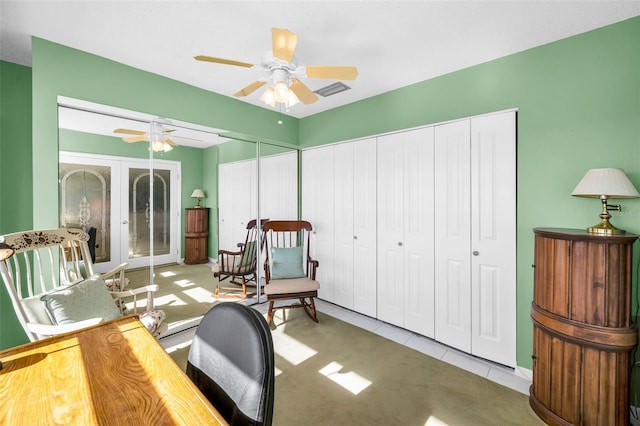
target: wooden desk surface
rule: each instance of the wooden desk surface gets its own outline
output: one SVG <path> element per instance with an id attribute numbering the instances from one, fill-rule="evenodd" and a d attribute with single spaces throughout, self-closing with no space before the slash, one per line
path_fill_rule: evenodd
<path id="1" fill-rule="evenodd" d="M 76 425 L 227 425 L 223 418 L 174 362 L 160 345 L 134 316 L 122 318 L 83 330 L 0 351 L 3 368 L 0 372 L 0 425 L 51 425 L 55 424 Z"/>

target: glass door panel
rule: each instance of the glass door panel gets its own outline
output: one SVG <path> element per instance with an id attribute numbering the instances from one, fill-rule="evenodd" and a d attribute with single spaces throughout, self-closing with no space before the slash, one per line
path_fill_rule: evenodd
<path id="1" fill-rule="evenodd" d="M 154 160 L 153 179 L 153 185 L 150 185 L 150 168 L 137 167 L 131 164 L 128 168 L 127 189 L 128 199 L 122 216 L 128 218 L 123 221 L 123 232 L 126 232 L 126 245 L 122 251 L 128 254 L 126 261 L 133 267 L 148 266 L 151 254 L 151 246 L 153 246 L 154 265 L 176 262 L 178 258 L 178 213 L 176 189 L 177 183 L 177 166 L 169 164 L 160 165 Z M 150 196 L 150 187 L 153 187 L 153 203 Z M 153 245 L 150 239 L 153 235 Z"/>

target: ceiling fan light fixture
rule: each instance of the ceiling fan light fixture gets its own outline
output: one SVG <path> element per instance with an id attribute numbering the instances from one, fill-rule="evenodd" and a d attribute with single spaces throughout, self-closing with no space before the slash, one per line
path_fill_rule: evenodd
<path id="1" fill-rule="evenodd" d="M 290 91 L 288 85 L 283 81 L 278 81 L 275 85 L 275 98 L 276 102 L 283 103 L 287 102 L 289 98 Z"/>
<path id="2" fill-rule="evenodd" d="M 284 103 L 286 108 L 288 109 L 297 104 L 300 102 L 298 98 L 293 91 L 289 89 L 288 97 Z"/>
<path id="3" fill-rule="evenodd" d="M 174 148 L 169 144 L 162 140 L 157 140 L 152 142 L 152 150 L 155 152 L 168 152 L 172 150 Z"/>
<path id="4" fill-rule="evenodd" d="M 260 100 L 266 104 L 272 107 L 274 107 L 276 102 L 276 96 L 275 91 L 273 87 L 270 87 L 265 90 L 265 92 L 261 95 Z"/>

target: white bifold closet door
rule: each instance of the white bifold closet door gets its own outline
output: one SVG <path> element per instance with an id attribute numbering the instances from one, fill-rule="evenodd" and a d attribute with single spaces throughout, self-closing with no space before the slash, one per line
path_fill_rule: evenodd
<path id="1" fill-rule="evenodd" d="M 258 201 L 257 163 L 255 159 L 220 164 L 218 170 L 219 224 L 219 248 L 229 250 L 237 250 L 237 244 L 245 241 L 247 232 L 246 227 L 248 222 L 257 217 Z M 263 157 L 260 160 L 260 209 L 262 218 L 269 218 L 273 220 L 297 220 L 298 191 L 297 186 L 298 165 L 297 150 L 293 152 Z"/>
<path id="2" fill-rule="evenodd" d="M 256 160 L 246 160 L 241 161 L 220 164 L 218 169 L 219 243 L 219 248 L 227 250 L 237 250 L 237 244 L 245 241 L 247 222 L 256 217 L 257 211 Z"/>
<path id="3" fill-rule="evenodd" d="M 377 210 L 378 215 L 377 276 L 377 310 L 379 319 L 429 337 L 434 336 L 434 242 L 433 238 L 434 212 L 433 180 L 434 160 L 433 127 L 428 127 L 378 137 Z"/>
<path id="4" fill-rule="evenodd" d="M 371 316 L 376 316 L 376 140 L 374 138 L 334 145 L 335 176 L 334 185 L 335 202 L 334 224 L 335 246 L 334 257 L 335 303 L 352 310 Z"/>
<path id="5" fill-rule="evenodd" d="M 306 150 L 302 154 L 302 218 L 311 222 L 314 229 L 312 236 L 312 257 L 320 262 L 316 277 L 320 283 L 319 298 L 370 316 L 376 316 L 376 139 L 372 138 Z"/>
<path id="6" fill-rule="evenodd" d="M 435 288 L 436 306 L 435 339 L 474 355 L 510 366 L 515 366 L 515 315 L 516 293 L 515 257 L 516 251 L 515 240 L 516 148 L 515 111 L 479 117 L 436 126 L 435 131 L 435 195 L 437 202 L 435 213 Z"/>
<path id="7" fill-rule="evenodd" d="M 319 298 L 331 302 L 335 300 L 334 270 L 335 266 L 334 257 L 334 178 L 335 168 L 333 147 L 318 149 L 311 149 L 302 152 L 302 190 L 301 194 L 302 202 L 302 219 L 310 222 L 313 228 L 311 239 L 310 255 L 319 262 L 319 267 L 316 272 L 316 278 L 320 285 L 318 292 Z"/>

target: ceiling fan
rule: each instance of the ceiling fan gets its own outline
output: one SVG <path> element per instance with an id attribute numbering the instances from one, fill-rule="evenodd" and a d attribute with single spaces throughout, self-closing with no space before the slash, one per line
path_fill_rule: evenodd
<path id="1" fill-rule="evenodd" d="M 298 66 L 294 54 L 298 39 L 297 35 L 286 29 L 272 28 L 272 51 L 264 55 L 260 64 L 254 64 L 233 60 L 201 55 L 195 57 L 196 60 L 250 68 L 260 68 L 267 71 L 268 75 L 250 84 L 233 95 L 237 97 L 247 96 L 266 84 L 271 83 L 260 99 L 271 107 L 275 106 L 276 102 L 283 103 L 288 109 L 300 100 L 305 104 L 312 104 L 318 100 L 317 95 L 310 90 L 300 79 L 305 77 L 312 78 L 335 79 L 354 80 L 358 74 L 357 68 L 353 66 Z"/>
<path id="2" fill-rule="evenodd" d="M 123 137 L 122 140 L 128 143 L 132 143 L 153 140 L 152 149 L 156 152 L 167 152 L 172 150 L 174 146 L 177 146 L 176 142 L 169 138 L 169 135 L 177 129 L 166 129 L 161 122 L 152 122 L 151 138 L 147 132 L 136 130 L 119 128 L 114 130 L 114 133 L 120 134 L 131 135 L 127 137 Z"/>

